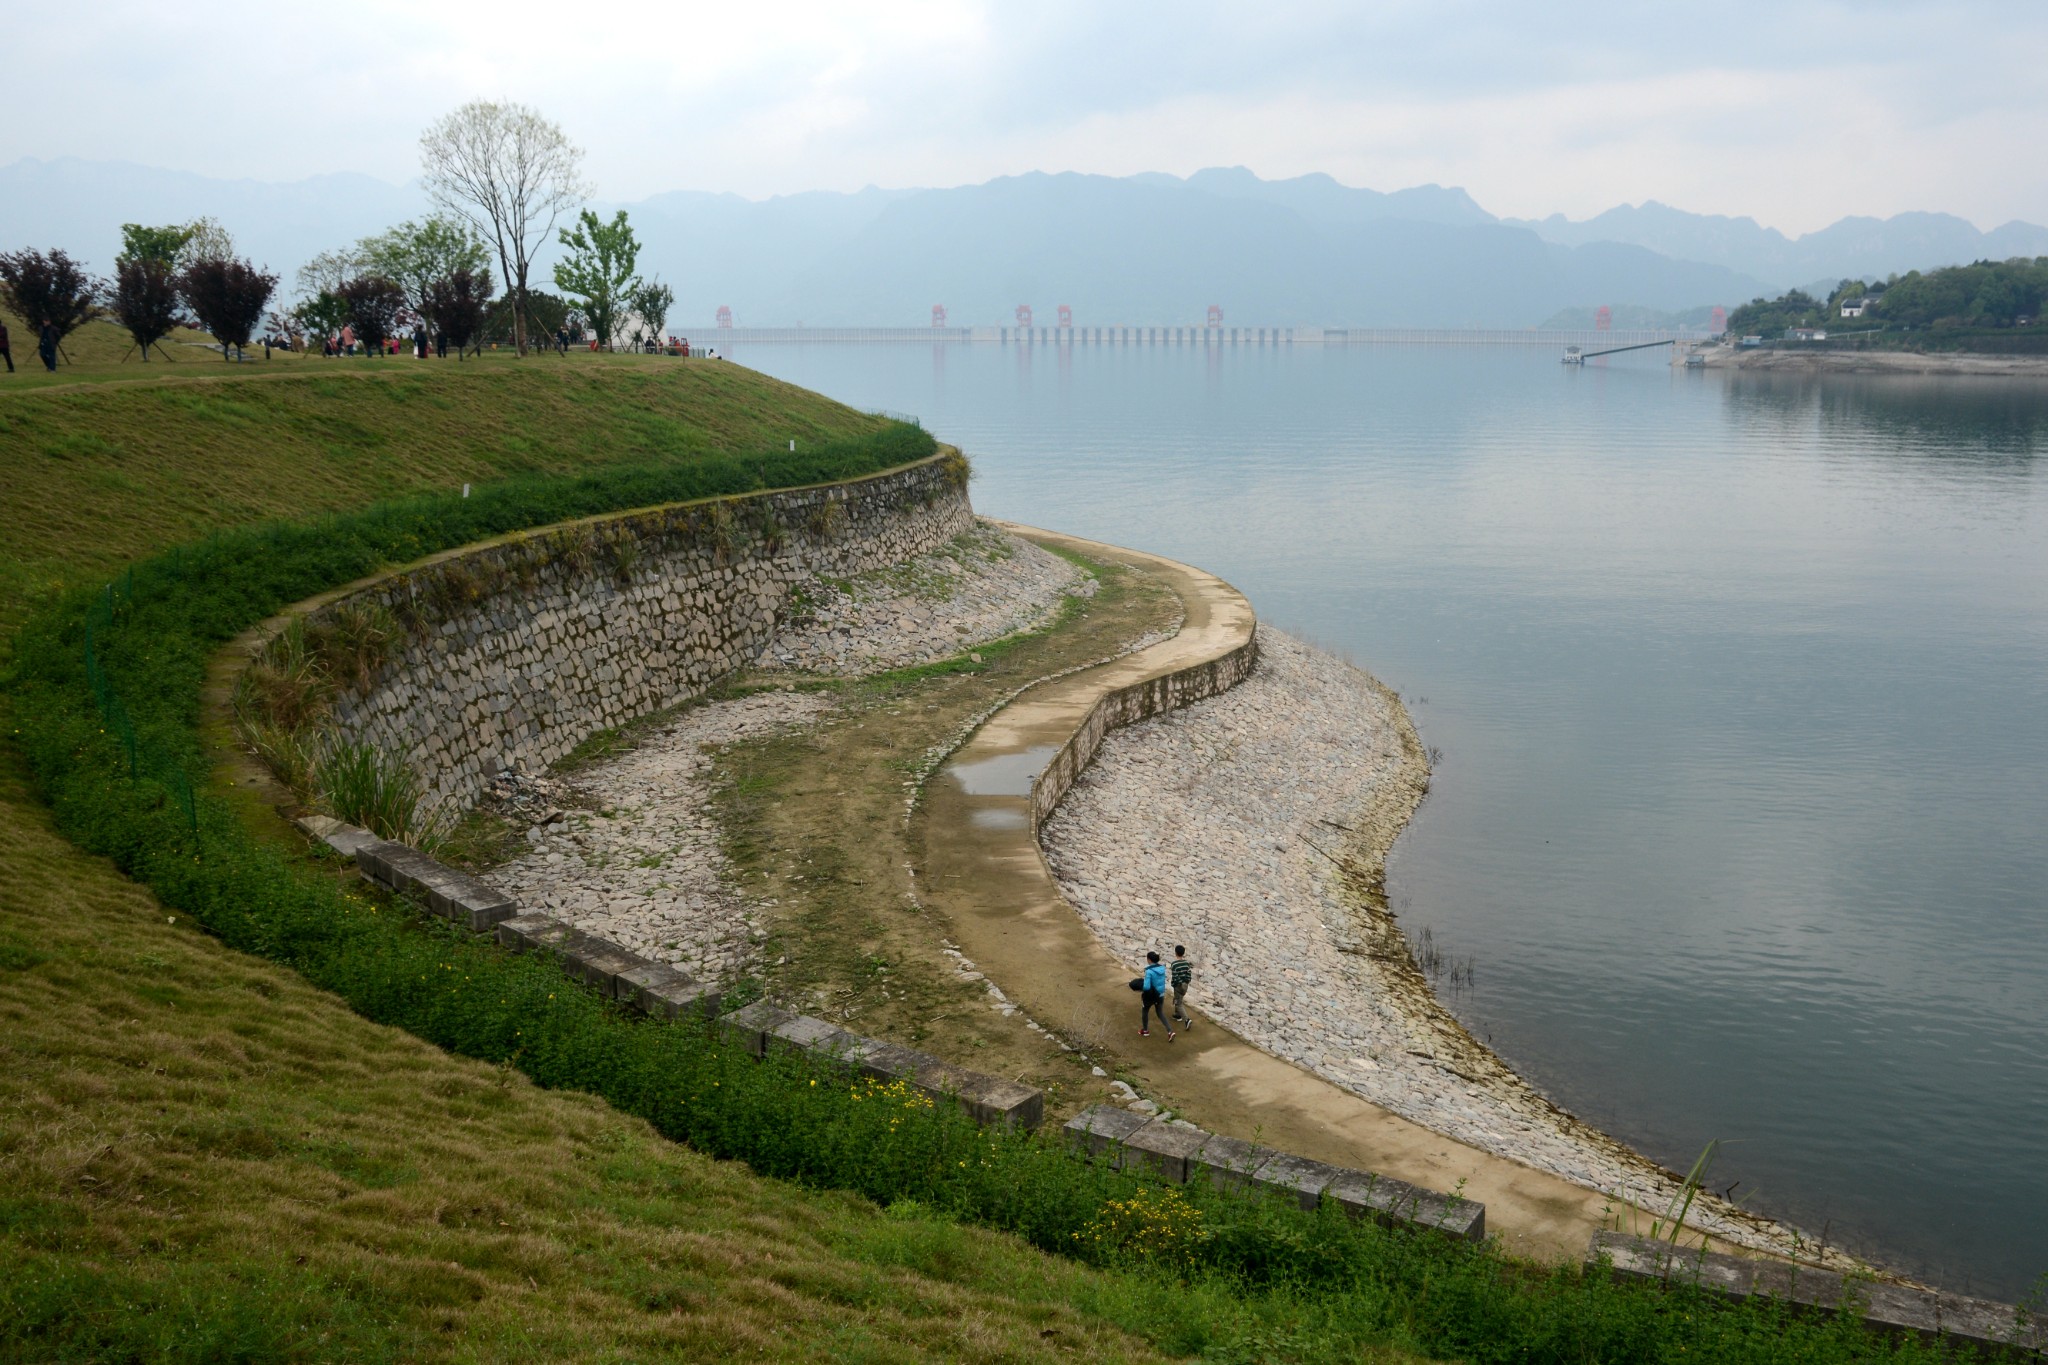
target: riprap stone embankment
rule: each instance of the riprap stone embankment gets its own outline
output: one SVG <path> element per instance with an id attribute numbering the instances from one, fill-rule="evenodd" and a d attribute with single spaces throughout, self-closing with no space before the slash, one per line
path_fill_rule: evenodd
<path id="1" fill-rule="evenodd" d="M 728 982 L 748 969 L 760 931 L 751 908 L 737 892 L 712 818 L 710 777 L 715 754 L 733 744 L 814 724 L 837 704 L 828 693 L 773 691 L 693 705 L 638 734 L 634 750 L 577 772 L 569 781 L 573 801 L 555 819 L 526 830 L 526 850 L 491 873 L 492 880 L 526 905 L 713 983 Z M 982 523 L 926 555 L 847 579 L 815 578 L 798 585 L 792 596 L 805 605 L 763 651 L 763 667 L 852 676 L 944 658 L 1055 618 L 1066 595 L 1092 593 L 1096 581 L 1042 548 Z"/>

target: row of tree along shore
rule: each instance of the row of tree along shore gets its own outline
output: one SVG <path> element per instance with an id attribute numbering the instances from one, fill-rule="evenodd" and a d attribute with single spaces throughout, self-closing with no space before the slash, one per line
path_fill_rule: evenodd
<path id="1" fill-rule="evenodd" d="M 2048 328 L 2038 323 L 2048 302 L 2048 257 L 1989 261 L 1893 276 L 1881 281 L 1843 280 L 1826 299 L 1795 289 L 1775 299 L 1758 298 L 1732 312 L 1727 323 L 1729 335 L 1842 347 L 2048 355 Z"/>
<path id="2" fill-rule="evenodd" d="M 180 327 L 210 333 L 225 358 L 238 358 L 259 334 L 271 346 L 333 348 L 344 338 L 372 356 L 409 332 L 458 355 L 491 344 L 526 349 L 587 340 L 605 348 L 659 346 L 674 293 L 666 283 L 637 274 L 639 243 L 623 209 L 607 220 L 582 205 L 593 189 L 581 174 L 582 153 L 555 125 L 525 105 L 474 100 L 449 114 L 421 135 L 423 175 L 437 212 L 317 256 L 296 272 L 297 298 L 278 301 L 279 276 L 239 256 L 228 230 L 211 218 L 175 225 L 126 224 L 112 277 L 100 279 L 61 249 L 0 251 L 0 302 L 35 331 L 54 330 L 58 346 L 79 327 L 104 317 L 127 331 L 143 361 Z M 566 253 L 551 271 L 557 294 L 529 288 L 534 255 L 552 239 Z"/>

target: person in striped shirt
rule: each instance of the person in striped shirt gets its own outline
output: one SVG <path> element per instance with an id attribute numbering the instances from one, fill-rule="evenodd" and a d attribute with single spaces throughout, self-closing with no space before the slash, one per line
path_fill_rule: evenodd
<path id="1" fill-rule="evenodd" d="M 1172 1016 L 1185 1029 L 1192 1029 L 1192 1020 L 1185 1014 L 1184 999 L 1192 979 L 1192 965 L 1186 956 L 1185 945 L 1176 945 L 1169 974 L 1172 993 Z"/>

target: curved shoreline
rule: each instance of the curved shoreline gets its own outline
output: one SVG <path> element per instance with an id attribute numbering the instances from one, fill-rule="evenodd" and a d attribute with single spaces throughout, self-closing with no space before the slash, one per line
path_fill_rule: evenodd
<path id="1" fill-rule="evenodd" d="M 1582 1256 L 1590 1233 L 1630 1217 L 1647 1226 L 1683 1188 L 1681 1178 L 1551 1103 L 1468 1034 L 1429 989 L 1383 903 L 1384 858 L 1427 787 L 1420 746 L 1397 698 L 1360 670 L 1355 675 L 1384 699 L 1401 735 L 1404 776 L 1368 805 L 1344 851 L 1343 905 L 1368 940 L 1355 959 L 1377 967 L 1375 1003 L 1431 1042 L 1427 1059 L 1471 1098 L 1509 1116 L 1508 1133 L 1429 1121 L 1257 1043 L 1246 1030 L 1197 1029 L 1163 1052 L 1155 1040 L 1112 1043 L 1130 998 L 1114 989 L 1129 972 L 1129 946 L 1105 944 L 1061 886 L 1034 828 L 1047 805 L 1031 788 L 978 788 L 960 772 L 1037 771 L 1068 748 L 1106 698 L 1153 688 L 1240 650 L 1255 650 L 1255 619 L 1241 595 L 1209 574 L 1149 555 L 1018 526 L 1023 535 L 1162 572 L 1189 605 L 1183 636 L 1116 664 L 1030 691 L 992 717 L 929 785 L 930 879 L 933 907 L 949 913 L 960 942 L 1017 1005 L 1122 1065 L 1160 1105 L 1189 1109 L 1210 1128 L 1273 1142 L 1329 1161 L 1361 1165 L 1432 1189 L 1460 1189 L 1488 1205 L 1490 1222 L 1518 1252 L 1550 1259 Z M 1686 1230 L 1724 1248 L 1865 1268 L 1837 1251 L 1818 1256 L 1796 1230 L 1704 1195 L 1695 1200 Z M 1105 745 L 1113 748 L 1133 732 L 1189 716 L 1169 700 L 1141 711 Z M 1575 1155 L 1571 1162 L 1532 1160 L 1521 1139 L 1546 1137 Z M 1211 613 L 1231 601 L 1234 629 L 1219 629 Z M 1221 691 L 1191 708 L 1227 706 L 1237 692 Z"/>
<path id="2" fill-rule="evenodd" d="M 1123 959 L 1182 939 L 1196 946 L 1195 1013 L 1330 1084 L 1466 1146 L 1555 1175 L 1654 1218 L 1682 1188 L 1682 1178 L 1553 1104 L 1467 1031 L 1436 996 L 1384 901 L 1384 856 L 1427 790 L 1428 772 L 1420 743 L 1399 699 L 1363 671 L 1267 627 L 1260 627 L 1262 669 L 1234 691 L 1118 731 L 1042 836 L 1060 890 L 1095 936 Z M 1800 1249 L 1792 1230 L 1704 1194 L 1694 1201 L 1686 1227 L 1730 1245 L 1787 1256 Z"/>
<path id="3" fill-rule="evenodd" d="M 1707 368 L 1799 374 L 1940 375 L 1995 377 L 2048 378 L 2048 355 L 2004 355 L 1963 352 L 1923 352 L 1880 350 L 1743 350 L 1728 346 L 1712 346 L 1692 352 Z"/>

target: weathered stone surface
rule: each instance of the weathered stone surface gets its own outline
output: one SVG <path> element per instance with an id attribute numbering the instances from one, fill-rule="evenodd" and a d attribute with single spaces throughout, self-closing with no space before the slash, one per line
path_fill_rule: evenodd
<path id="1" fill-rule="evenodd" d="M 1086 1109 L 1065 1124 L 1063 1130 L 1069 1142 L 1080 1151 L 1092 1157 L 1107 1155 L 1121 1163 L 1123 1145 L 1132 1135 L 1152 1121 L 1148 1116 L 1107 1105 L 1096 1105 Z"/>
<path id="2" fill-rule="evenodd" d="M 422 902 L 431 912 L 454 921 L 480 933 L 517 913 L 517 903 L 501 891 L 406 845 L 374 839 L 359 844 L 355 854 L 358 866 L 367 876 L 392 890 Z"/>
<path id="3" fill-rule="evenodd" d="M 766 1056 L 770 1031 L 793 1022 L 797 1016 L 763 1000 L 722 1016 L 716 1022 L 719 1029 L 735 1042 L 756 1057 Z"/>
<path id="4" fill-rule="evenodd" d="M 1043 1093 L 1032 1087 L 958 1066 L 920 1052 L 916 1070 L 909 1078 L 929 1095 L 958 1103 L 978 1124 L 1011 1127 L 1035 1128 L 1043 1119 Z"/>
<path id="5" fill-rule="evenodd" d="M 1773 1260 L 1750 1259 L 1693 1248 L 1673 1248 L 1669 1243 L 1605 1231 L 1595 1234 L 1588 1251 L 1588 1264 L 1609 1261 L 1615 1274 L 1627 1278 L 1689 1284 L 1730 1298 L 1765 1297 L 1818 1313 L 1835 1313 L 1846 1303 L 1871 1327 L 1897 1334 L 1911 1334 L 1929 1340 L 1944 1339 L 1987 1351 L 2048 1352 L 2048 1322 L 2025 1321 L 2016 1306 L 1846 1276 L 1837 1273 Z"/>
<path id="6" fill-rule="evenodd" d="M 1342 1170 L 1322 1191 L 1322 1197 L 1337 1204 L 1353 1217 L 1368 1218 L 1384 1225 L 1417 1228 L 1438 1232 L 1458 1240 L 1484 1241 L 1484 1206 L 1478 1202 L 1444 1195 L 1390 1178 L 1366 1172 Z"/>
<path id="7" fill-rule="evenodd" d="M 619 976 L 654 964 L 606 940 L 587 935 L 579 935 L 576 941 L 565 945 L 562 955 L 565 969 L 596 989 L 600 995 L 617 998 Z"/>
<path id="8" fill-rule="evenodd" d="M 1190 1158 L 1200 1151 L 1210 1135 L 1202 1130 L 1153 1120 L 1124 1138 L 1124 1166 L 1150 1168 L 1173 1183 L 1184 1183 L 1188 1177 Z"/>
<path id="9" fill-rule="evenodd" d="M 330 816 L 314 814 L 297 817 L 294 823 L 308 836 L 344 858 L 354 858 L 361 848 L 376 841 L 376 836 L 367 831 Z"/>
<path id="10" fill-rule="evenodd" d="M 1286 1153 L 1273 1153 L 1249 1175 L 1252 1188 L 1291 1196 L 1305 1209 L 1315 1209 L 1325 1188 L 1345 1172 L 1340 1168 L 1304 1157 Z"/>
<path id="11" fill-rule="evenodd" d="M 915 1082 L 918 1072 L 938 1061 L 928 1054 L 881 1039 L 859 1038 L 849 1054 L 862 1075 L 883 1082 L 898 1080 Z"/>
<path id="12" fill-rule="evenodd" d="M 931 552 L 970 530 L 973 517 L 966 493 L 936 461 L 834 486 L 759 494 L 704 506 L 628 514 L 507 541 L 459 556 L 459 569 L 434 566 L 387 580 L 311 613 L 315 620 L 347 606 L 378 605 L 402 620 L 414 619 L 439 578 L 453 572 L 487 592 L 480 601 L 405 637 L 365 695 L 344 694 L 332 717 L 341 736 L 394 754 L 432 756 L 423 773 L 433 805 L 465 807 L 502 766 L 544 768 L 593 731 L 680 702 L 762 655 L 787 616 L 791 592 L 820 578 L 849 579 Z M 722 516 L 727 530 L 709 529 Z"/>
<path id="13" fill-rule="evenodd" d="M 1188 1156 L 1186 1179 L 1192 1181 L 1205 1179 L 1219 1188 L 1243 1189 L 1249 1186 L 1252 1174 L 1274 1153 L 1272 1149 L 1224 1135 L 1209 1134 L 1198 1150 Z"/>
<path id="14" fill-rule="evenodd" d="M 516 951 L 547 950 L 575 932 L 572 926 L 550 916 L 534 913 L 525 913 L 506 919 L 495 926 L 496 937 L 501 944 Z"/>
<path id="15" fill-rule="evenodd" d="M 786 1021 L 768 1027 L 764 1032 L 764 1051 L 814 1051 L 829 1052 L 835 1049 L 841 1053 L 851 1047 L 853 1036 L 824 1021 L 807 1016 L 794 1016 Z"/>
<path id="16" fill-rule="evenodd" d="M 650 963 L 619 973 L 616 978 L 615 998 L 646 1013 L 660 1017 L 674 1017 L 662 992 L 677 987 L 686 987 L 696 984 L 688 974 L 666 964 Z"/>

